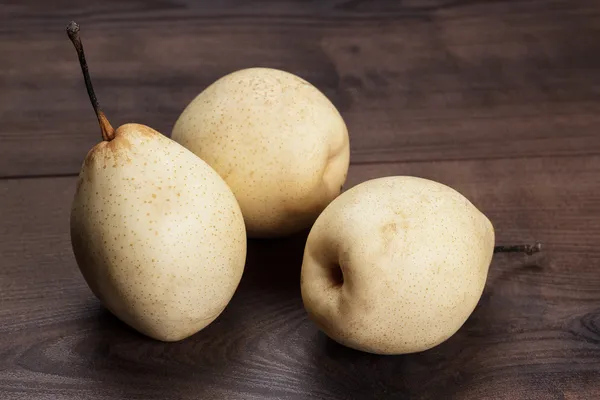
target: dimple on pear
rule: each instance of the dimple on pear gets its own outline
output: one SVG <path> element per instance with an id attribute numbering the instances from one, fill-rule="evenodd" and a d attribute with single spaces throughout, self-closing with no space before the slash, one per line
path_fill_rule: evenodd
<path id="1" fill-rule="evenodd" d="M 81 170 L 71 213 L 71 235 L 73 250 L 80 269 L 91 290 L 114 315 L 143 334 L 162 341 L 180 340 L 201 330 L 218 317 L 230 300 L 242 276 L 246 253 L 246 238 L 242 214 L 233 194 L 226 184 L 214 170 L 188 150 L 149 127 L 139 124 L 125 124 L 114 130 L 98 106 L 87 70 L 77 24 L 73 22 L 66 29 L 78 52 L 89 94 L 100 124 L 103 140 L 88 153 Z"/>

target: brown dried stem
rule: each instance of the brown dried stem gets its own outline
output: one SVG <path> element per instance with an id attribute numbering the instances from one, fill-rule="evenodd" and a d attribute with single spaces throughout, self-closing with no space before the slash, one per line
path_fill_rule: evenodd
<path id="1" fill-rule="evenodd" d="M 98 119 L 101 130 L 103 140 L 108 141 L 112 140 L 115 135 L 115 131 L 101 109 L 95 94 L 93 86 L 91 81 L 83 47 L 79 33 L 80 29 L 79 25 L 72 20 L 67 27 L 67 33 L 77 52 L 80 64 L 84 78 L 86 87 L 90 100 Z"/>

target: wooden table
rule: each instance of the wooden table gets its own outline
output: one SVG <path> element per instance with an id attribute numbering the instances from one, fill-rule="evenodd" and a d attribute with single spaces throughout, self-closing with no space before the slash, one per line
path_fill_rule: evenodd
<path id="1" fill-rule="evenodd" d="M 0 399 L 385 399 L 600 399 L 600 2 L 596 0 L 462 1 L 257 1 L 116 1 L 8 1 L 0 5 Z M 79 167 L 87 151 L 101 138 L 85 92 L 76 57 L 63 29 L 71 19 L 79 21 L 99 99 L 115 125 L 132 121 L 145 123 L 167 134 L 184 106 L 208 84 L 228 72 L 253 65 L 281 68 L 304 77 L 326 93 L 343 114 L 351 134 L 352 160 L 348 187 L 375 176 L 407 174 L 431 178 L 452 186 L 470 198 L 494 222 L 499 243 L 543 241 L 544 253 L 534 256 L 498 254 L 493 261 L 485 292 L 474 314 L 454 337 L 430 351 L 404 356 L 375 356 L 345 349 L 325 337 L 305 316 L 299 292 L 299 273 L 305 234 L 282 240 L 250 240 L 245 274 L 233 300 L 216 322 L 186 341 L 164 344 L 139 335 L 105 311 L 84 283 L 72 254 L 68 229 L 69 210 Z"/>

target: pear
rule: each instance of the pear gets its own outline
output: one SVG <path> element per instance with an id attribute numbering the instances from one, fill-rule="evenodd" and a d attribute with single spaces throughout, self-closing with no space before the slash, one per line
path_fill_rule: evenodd
<path id="1" fill-rule="evenodd" d="M 441 343 L 456 333 L 473 311 L 482 294 L 495 247 L 494 229 L 488 218 L 463 196 L 452 188 L 430 180 L 415 177 L 397 176 L 371 180 L 360 184 L 345 192 L 331 203 L 318 218 L 311 230 L 306 244 L 301 274 L 301 291 L 304 305 L 311 319 L 332 339 L 351 348 L 376 354 L 399 354 L 423 351 Z M 496 251 L 538 251 L 539 247 L 498 247 Z"/>
<path id="2" fill-rule="evenodd" d="M 271 68 L 248 68 L 231 73 L 221 78 L 202 91 L 184 110 L 174 125 L 171 138 L 189 149 L 213 167 L 231 187 L 241 207 L 249 237 L 272 237 L 288 235 L 310 226 L 325 207 L 339 194 L 347 176 L 349 160 L 349 141 L 347 128 L 340 114 L 327 97 L 307 81 L 291 73 Z"/>
<path id="3" fill-rule="evenodd" d="M 238 285 L 243 272 L 246 253 L 246 237 L 242 214 L 233 194 L 226 184 L 214 170 L 188 150 L 149 127 L 129 122 L 114 130 L 99 107 L 91 83 L 79 34 L 79 26 L 72 21 L 67 31 L 77 50 L 89 95 L 99 120 L 103 140 L 89 151 L 82 166 L 72 206 L 70 225 L 73 251 L 80 270 L 90 288 L 108 310 L 131 327 L 152 338 L 164 341 L 176 341 L 194 334 L 215 320 L 227 305 Z"/>

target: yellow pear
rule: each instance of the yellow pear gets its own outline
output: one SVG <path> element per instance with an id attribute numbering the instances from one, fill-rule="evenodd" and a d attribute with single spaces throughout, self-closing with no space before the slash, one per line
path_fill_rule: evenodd
<path id="1" fill-rule="evenodd" d="M 71 211 L 71 235 L 73 250 L 81 272 L 92 291 L 113 314 L 136 330 L 155 339 L 166 341 L 180 340 L 197 332 L 215 320 L 229 302 L 242 276 L 246 253 L 246 237 L 242 214 L 233 194 L 226 184 L 214 170 L 187 149 L 147 126 L 129 123 L 114 130 L 99 107 L 91 84 L 79 35 L 79 26 L 72 21 L 67 31 L 78 52 L 87 88 L 101 127 L 103 140 L 91 149 L 83 163 Z"/>
<path id="2" fill-rule="evenodd" d="M 301 274 L 301 288 L 304 305 L 310 316 L 325 333 L 337 342 L 355 349 L 378 354 L 397 354 L 417 352 L 436 346 L 457 332 L 473 311 L 481 296 L 494 250 L 494 229 L 488 218 L 458 192 L 440 183 L 420 178 L 397 176 L 367 181 L 345 192 L 327 207 L 314 224 L 307 240 Z"/>
<path id="3" fill-rule="evenodd" d="M 287 235 L 310 226 L 319 214 L 339 194 L 347 175 L 349 160 L 349 142 L 347 128 L 340 114 L 326 96 L 308 82 L 290 73 L 270 68 L 249 68 L 226 75 L 209 86 L 188 105 L 178 119 L 172 131 L 172 138 L 195 153 L 218 172 L 232 189 L 241 207 L 249 236 L 266 237 Z"/>

